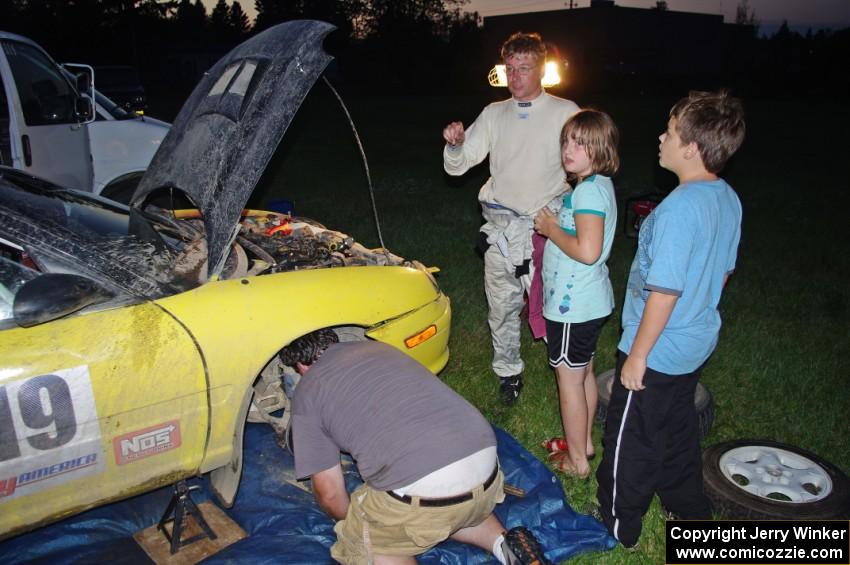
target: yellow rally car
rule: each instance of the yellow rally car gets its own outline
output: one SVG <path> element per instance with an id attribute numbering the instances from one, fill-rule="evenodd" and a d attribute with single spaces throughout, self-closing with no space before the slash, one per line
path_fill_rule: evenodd
<path id="1" fill-rule="evenodd" d="M 382 250 L 367 250 L 345 235 L 300 218 L 242 209 L 301 101 L 329 61 L 320 44 L 332 27 L 319 22 L 300 21 L 276 26 L 242 44 L 210 70 L 185 105 L 137 189 L 129 208 L 89 194 L 66 190 L 10 169 L 0 167 L 0 539 L 100 504 L 209 472 L 213 488 L 225 506 L 233 503 L 241 474 L 243 429 L 246 421 L 268 421 L 285 442 L 290 369 L 281 364 L 276 354 L 293 339 L 317 328 L 332 327 L 345 339 L 375 339 L 397 346 L 436 373 L 447 363 L 450 303 L 426 268 Z M 176 213 L 150 203 L 161 201 L 164 194 L 184 194 L 198 209 Z"/>

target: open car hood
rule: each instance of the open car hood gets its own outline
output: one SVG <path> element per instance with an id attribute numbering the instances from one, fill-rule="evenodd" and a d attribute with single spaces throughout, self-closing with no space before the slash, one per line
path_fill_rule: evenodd
<path id="1" fill-rule="evenodd" d="M 172 187 L 185 192 L 200 209 L 203 215 L 207 238 L 209 277 L 214 280 L 221 273 L 231 245 L 239 231 L 240 214 L 302 101 L 331 59 L 322 49 L 322 40 L 335 27 L 323 22 L 303 20 L 277 25 L 239 45 L 209 70 L 184 105 L 155 155 L 131 200 L 131 206 L 141 206 L 148 195 L 161 188 Z"/>

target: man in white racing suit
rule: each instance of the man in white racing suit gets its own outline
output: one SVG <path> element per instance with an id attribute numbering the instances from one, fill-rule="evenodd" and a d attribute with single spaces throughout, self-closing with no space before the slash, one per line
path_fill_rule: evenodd
<path id="1" fill-rule="evenodd" d="M 520 353 L 520 314 L 530 282 L 528 267 L 532 250 L 533 219 L 539 210 L 566 190 L 565 175 L 562 168 L 559 135 L 564 122 L 579 109 L 575 103 L 546 93 L 542 86 L 547 48 L 538 34 L 514 33 L 502 46 L 501 53 L 506 69 L 510 99 L 488 105 L 467 130 L 461 122 L 452 122 L 442 131 L 446 144 L 444 151 L 444 169 L 449 175 L 460 176 L 489 155 L 490 177 L 478 193 L 485 222 L 481 229 L 483 243 L 486 236 L 484 256 L 485 289 L 489 308 L 488 318 L 493 348 L 492 368 L 499 378 L 502 398 L 505 404 L 512 405 L 518 399 L 522 386 L 523 362 Z"/>

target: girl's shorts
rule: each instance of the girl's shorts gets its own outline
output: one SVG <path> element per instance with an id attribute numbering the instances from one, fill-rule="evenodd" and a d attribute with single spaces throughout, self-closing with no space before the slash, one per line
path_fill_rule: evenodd
<path id="1" fill-rule="evenodd" d="M 577 369 L 587 366 L 593 358 L 601 329 L 609 316 L 604 317 L 577 323 L 562 322 L 546 320 L 547 341 L 550 367 L 556 367 L 564 365 L 571 369 Z"/>

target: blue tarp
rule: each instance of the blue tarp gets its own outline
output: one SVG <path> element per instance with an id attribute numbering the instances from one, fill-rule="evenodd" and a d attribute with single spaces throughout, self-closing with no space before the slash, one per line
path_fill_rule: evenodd
<path id="1" fill-rule="evenodd" d="M 303 484 L 295 480 L 292 455 L 277 446 L 270 427 L 251 423 L 246 429 L 243 477 L 234 506 L 225 512 L 250 535 L 207 559 L 203 563 L 304 564 L 330 563 L 329 549 L 334 540 L 333 523 L 321 510 Z M 172 495 L 172 488 L 164 488 L 144 495 L 91 510 L 60 522 L 0 543 L 0 563 L 139 563 L 148 560 L 131 535 L 158 522 Z M 496 509 L 497 516 L 508 529 L 523 524 L 532 530 L 545 548 L 547 557 L 557 563 L 581 552 L 611 549 L 616 544 L 599 522 L 589 516 L 578 514 L 568 505 L 557 477 L 506 432 L 495 427 L 499 445 L 498 452 L 506 483 L 524 490 L 524 497 L 508 496 Z M 447 541 L 418 558 L 421 564 L 462 565 L 491 562 L 491 555 L 479 549 L 452 541 Z M 189 483 L 200 487 L 192 496 L 197 503 L 211 498 L 205 479 L 194 479 Z M 344 466 L 349 491 L 360 482 L 354 465 Z"/>

